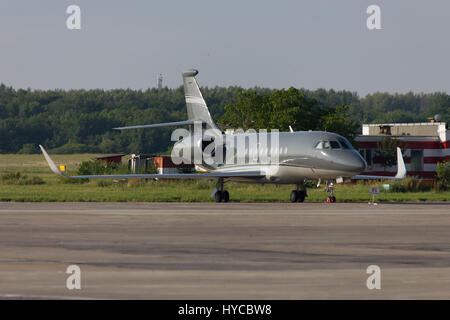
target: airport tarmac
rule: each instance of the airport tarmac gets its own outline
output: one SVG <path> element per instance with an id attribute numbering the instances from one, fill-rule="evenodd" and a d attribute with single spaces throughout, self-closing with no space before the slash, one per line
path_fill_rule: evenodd
<path id="1" fill-rule="evenodd" d="M 450 299 L 450 203 L 427 204 L 417 203 L 369 205 L 365 203 L 337 203 L 333 204 L 313 203 L 191 203 L 4 203 L 0 204 L 0 299 L 36 298 L 89 299 L 105 298 L 144 299 L 427 299 Z M 81 290 L 66 289 L 67 267 L 76 264 L 81 268 Z M 365 272 L 369 265 L 378 265 L 381 270 L 381 289 L 369 290 L 365 283 L 370 275 Z"/>

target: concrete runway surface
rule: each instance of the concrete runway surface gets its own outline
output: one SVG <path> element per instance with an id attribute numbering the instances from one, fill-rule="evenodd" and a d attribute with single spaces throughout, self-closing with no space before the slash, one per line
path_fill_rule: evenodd
<path id="1" fill-rule="evenodd" d="M 298 203 L 96 203 L 0 203 L 0 299 L 33 298 L 93 299 L 98 298 L 159 299 L 349 299 L 450 298 L 450 204 L 382 204 L 371 206 L 365 203 L 344 204 Z M 67 266 L 77 264 L 81 269 L 81 290 L 66 289 Z M 381 268 L 381 290 L 368 290 L 366 267 L 376 264 Z"/>

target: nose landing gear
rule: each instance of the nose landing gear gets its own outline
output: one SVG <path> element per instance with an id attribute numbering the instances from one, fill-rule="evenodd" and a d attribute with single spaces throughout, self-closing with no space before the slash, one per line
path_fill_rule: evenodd
<path id="1" fill-rule="evenodd" d="M 325 191 L 329 193 L 330 194 L 324 201 L 324 203 L 334 203 L 336 202 L 336 198 L 333 194 L 334 190 L 334 182 L 331 180 L 330 180 L 326 182 L 326 186 Z"/>

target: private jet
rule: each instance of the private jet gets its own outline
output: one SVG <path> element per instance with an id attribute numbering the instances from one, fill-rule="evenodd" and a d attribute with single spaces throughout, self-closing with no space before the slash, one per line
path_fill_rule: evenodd
<path id="1" fill-rule="evenodd" d="M 196 79 L 197 70 L 189 70 L 182 73 L 183 78 L 188 119 L 184 121 L 165 123 L 141 125 L 113 128 L 117 130 L 127 130 L 164 127 L 188 127 L 191 134 L 175 141 L 174 149 L 191 152 L 181 152 L 181 158 L 187 161 L 193 161 L 193 154 L 208 154 L 211 159 L 202 159 L 196 162 L 196 168 L 202 171 L 197 173 L 163 174 L 82 175 L 69 177 L 59 170 L 42 145 L 40 147 L 50 168 L 55 174 L 72 179 L 139 178 L 178 179 L 215 179 L 217 183 L 211 195 L 218 202 L 228 202 L 230 198 L 229 192 L 224 189 L 224 184 L 229 181 L 260 184 L 291 184 L 296 186 L 290 195 L 290 202 L 304 202 L 307 193 L 305 181 L 318 181 L 317 187 L 323 181 L 326 185 L 325 191 L 330 193 L 325 202 L 337 202 L 333 194 L 335 183 L 341 183 L 346 179 L 403 179 L 407 174 L 400 148 L 397 148 L 397 172 L 395 176 L 383 176 L 361 175 L 367 165 L 365 161 L 346 138 L 335 133 L 319 131 L 277 132 L 242 132 L 227 134 L 221 131 L 213 121 Z M 210 162 L 219 152 L 226 161 Z M 202 134 L 192 134 L 199 127 Z M 260 161 L 268 157 L 270 161 Z"/>

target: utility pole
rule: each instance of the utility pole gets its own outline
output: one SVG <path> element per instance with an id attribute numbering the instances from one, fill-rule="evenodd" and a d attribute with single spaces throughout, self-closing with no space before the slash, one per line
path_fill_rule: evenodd
<path id="1" fill-rule="evenodd" d="M 163 83 L 163 78 L 162 74 L 159 74 L 157 81 L 157 87 L 158 89 L 162 89 Z"/>

